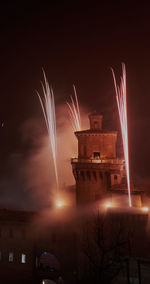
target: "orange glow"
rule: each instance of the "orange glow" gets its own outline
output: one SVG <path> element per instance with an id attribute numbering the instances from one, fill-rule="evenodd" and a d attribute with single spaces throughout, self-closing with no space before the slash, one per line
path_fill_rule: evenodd
<path id="1" fill-rule="evenodd" d="M 123 147 L 125 159 L 126 172 L 127 180 L 128 191 L 129 207 L 132 207 L 131 196 L 130 182 L 129 165 L 129 160 L 128 141 L 128 137 L 127 112 L 127 108 L 126 89 L 126 73 L 125 64 L 122 64 L 122 74 L 120 86 L 117 85 L 115 75 L 113 69 L 112 71 L 114 82 L 115 89 L 116 95 L 117 104 L 118 108 L 120 121 L 121 127 L 122 137 L 123 143 Z"/>
<path id="2" fill-rule="evenodd" d="M 106 208 L 108 208 L 112 206 L 113 205 L 109 202 L 108 201 L 105 205 Z"/>
<path id="3" fill-rule="evenodd" d="M 143 207 L 142 210 L 146 212 L 150 211 L 149 210 L 149 208 L 147 207 Z"/>
<path id="4" fill-rule="evenodd" d="M 63 206 L 63 202 L 60 200 L 56 202 L 56 206 L 58 207 L 62 207 Z"/>

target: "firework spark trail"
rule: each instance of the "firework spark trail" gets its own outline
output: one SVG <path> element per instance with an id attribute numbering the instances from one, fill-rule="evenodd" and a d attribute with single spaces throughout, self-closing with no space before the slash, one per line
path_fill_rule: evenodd
<path id="1" fill-rule="evenodd" d="M 46 84 L 41 83 L 44 96 L 45 97 L 41 97 L 39 93 L 37 92 L 39 98 L 43 113 L 49 136 L 50 143 L 52 151 L 52 155 L 54 164 L 55 173 L 57 188 L 57 192 L 58 190 L 58 179 L 57 160 L 57 148 L 56 129 L 56 122 L 55 105 L 54 96 L 52 88 L 50 87 L 44 71 L 43 70 L 44 79 L 44 83 Z"/>
<path id="2" fill-rule="evenodd" d="M 125 65 L 126 64 L 122 63 L 122 75 L 121 79 L 120 86 L 118 86 L 116 81 L 115 74 L 112 68 L 112 71 L 114 82 L 117 103 L 119 115 L 121 127 L 122 137 L 123 141 L 123 145 L 125 160 L 126 169 L 127 181 L 128 191 L 129 207 L 132 207 L 131 195 L 130 182 L 129 164 L 129 160 L 128 141 L 128 137 L 127 118 L 127 107 L 126 88 L 126 70 Z"/>
<path id="3" fill-rule="evenodd" d="M 69 106 L 69 111 L 71 123 L 74 131 L 80 131 L 81 129 L 81 122 L 80 113 L 78 99 L 76 89 L 74 85 L 73 86 L 75 99 L 74 100 L 72 96 L 70 96 L 71 100 L 71 103 L 68 103 L 67 101 L 68 108 Z"/>

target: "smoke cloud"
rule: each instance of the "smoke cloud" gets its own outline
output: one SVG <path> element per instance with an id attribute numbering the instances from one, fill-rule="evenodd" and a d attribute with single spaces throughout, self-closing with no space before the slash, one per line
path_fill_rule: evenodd
<path id="1" fill-rule="evenodd" d="M 9 162 L 9 171 L 10 173 L 8 179 L 3 181 L 0 186 L 2 188 L 0 206 L 8 208 L 9 207 L 19 209 L 37 210 L 51 207 L 56 193 L 56 183 L 50 143 L 46 127 L 42 113 L 40 118 L 32 118 L 24 122 L 20 129 L 20 133 L 22 142 L 22 151 L 10 155 Z M 73 187 L 75 183 L 72 171 L 71 163 L 70 159 L 77 156 L 77 140 L 73 132 L 69 117 L 67 105 L 63 104 L 58 106 L 56 109 L 57 131 L 57 140 L 58 150 L 57 161 L 59 181 L 59 191 L 61 196 L 67 196 L 66 188 Z M 87 114 L 85 110 L 81 108 L 82 129 L 89 128 Z"/>

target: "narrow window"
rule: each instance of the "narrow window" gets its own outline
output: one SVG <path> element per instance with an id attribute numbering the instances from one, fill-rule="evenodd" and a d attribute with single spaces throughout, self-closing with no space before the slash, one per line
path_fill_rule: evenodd
<path id="1" fill-rule="evenodd" d="M 107 188 L 108 190 L 111 186 L 110 172 L 109 174 L 109 172 L 105 172 L 105 175 L 107 184 Z"/>
<path id="2" fill-rule="evenodd" d="M 85 180 L 85 176 L 84 171 L 79 172 L 81 173 L 81 176 L 83 180 Z"/>
<path id="3" fill-rule="evenodd" d="M 76 170 L 76 175 L 78 181 L 79 179 L 79 174 L 78 170 Z"/>
<path id="4" fill-rule="evenodd" d="M 76 180 L 78 180 L 79 177 L 78 172 L 77 170 L 73 170 L 73 173 Z"/>
<path id="5" fill-rule="evenodd" d="M 9 255 L 9 262 L 13 262 L 14 255 L 13 252 L 10 252 Z"/>
<path id="6" fill-rule="evenodd" d="M 114 175 L 114 180 L 117 180 L 117 175 Z"/>
<path id="7" fill-rule="evenodd" d="M 98 127 L 98 122 L 96 121 L 94 121 L 94 128 L 97 129 Z"/>
<path id="8" fill-rule="evenodd" d="M 21 254 L 21 263 L 26 263 L 26 255 L 25 254 Z"/>
<path id="9" fill-rule="evenodd" d="M 93 171 L 93 175 L 95 180 L 97 181 L 96 171 Z"/>
<path id="10" fill-rule="evenodd" d="M 99 175 L 102 180 L 103 178 L 103 173 L 101 172 L 99 172 Z"/>
<path id="11" fill-rule="evenodd" d="M 91 180 L 91 176 L 90 171 L 87 171 L 87 176 L 89 180 Z"/>
<path id="12" fill-rule="evenodd" d="M 35 264 L 36 268 L 40 267 L 39 266 L 39 263 L 38 258 L 36 255 Z"/>
<path id="13" fill-rule="evenodd" d="M 100 152 L 93 152 L 94 159 L 99 159 L 100 157 Z"/>
<path id="14" fill-rule="evenodd" d="M 84 145 L 84 157 L 86 157 L 86 145 Z"/>

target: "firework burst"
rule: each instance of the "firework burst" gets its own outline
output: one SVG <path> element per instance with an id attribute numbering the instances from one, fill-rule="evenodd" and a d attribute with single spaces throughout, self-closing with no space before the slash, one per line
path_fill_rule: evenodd
<path id="1" fill-rule="evenodd" d="M 44 80 L 44 84 L 42 83 L 43 96 L 39 96 L 41 95 L 37 92 L 39 98 L 43 113 L 44 117 L 48 132 L 50 143 L 52 151 L 52 155 L 54 164 L 55 175 L 56 179 L 57 189 L 58 191 L 58 179 L 57 160 L 57 148 L 56 129 L 56 120 L 55 107 L 54 94 L 52 88 L 50 87 L 44 71 L 43 70 Z"/>
<path id="2" fill-rule="evenodd" d="M 122 63 L 122 75 L 121 79 L 120 86 L 117 85 L 115 74 L 112 68 L 112 71 L 114 82 L 117 103 L 119 115 L 121 127 L 122 137 L 123 143 L 123 147 L 125 159 L 126 172 L 127 180 L 128 191 L 129 207 L 132 207 L 131 195 L 130 182 L 129 162 L 129 158 L 128 141 L 128 134 L 127 115 L 127 105 L 126 86 L 126 70 L 125 65 L 126 64 Z"/>
<path id="3" fill-rule="evenodd" d="M 81 129 L 81 122 L 80 113 L 78 99 L 76 89 L 74 85 L 73 84 L 74 94 L 74 98 L 71 96 L 70 95 L 71 103 L 66 102 L 68 103 L 67 104 L 69 109 L 69 113 L 72 126 L 74 132 L 76 131 L 80 131 Z"/>

